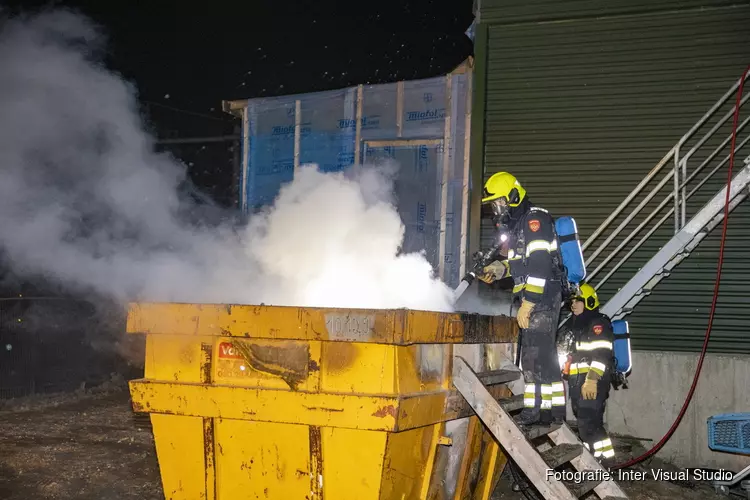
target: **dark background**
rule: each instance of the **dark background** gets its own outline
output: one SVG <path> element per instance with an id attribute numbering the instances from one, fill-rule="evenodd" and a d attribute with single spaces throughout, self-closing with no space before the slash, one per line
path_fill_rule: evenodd
<path id="1" fill-rule="evenodd" d="M 453 1 L 381 2 L 372 4 L 329 2 L 136 2 L 120 0 L 26 1 L 0 1 L 6 16 L 54 7 L 74 9 L 88 16 L 101 26 L 109 39 L 105 64 L 137 86 L 145 124 L 156 137 L 165 140 L 238 135 L 241 121 L 221 111 L 221 101 L 338 89 L 363 83 L 373 84 L 432 77 L 449 72 L 473 52 L 472 42 L 465 34 L 473 19 L 472 0 Z M 160 144 L 185 164 L 195 188 L 223 207 L 237 206 L 233 163 L 239 150 L 231 141 L 184 144 Z M 40 279 L 16 278 L 0 256 L 0 297 L 39 294 Z"/>
<path id="2" fill-rule="evenodd" d="M 103 28 L 109 40 L 105 64 L 137 86 L 144 122 L 154 136 L 162 140 L 223 136 L 239 134 L 239 120 L 221 111 L 221 101 L 330 90 L 361 84 L 373 84 L 432 77 L 447 73 L 473 53 L 472 41 L 464 34 L 473 21 L 472 1 L 344 2 L 261 1 L 243 2 L 141 2 L 117 0 L 83 0 L 75 1 L 0 1 L 5 16 L 51 7 L 72 8 L 90 17 Z M 0 399 L 32 393 L 65 390 L 101 382 L 113 371 L 127 372 L 140 357 L 129 355 L 134 347 L 122 344 L 124 318 L 121 310 L 101 298 L 75 296 L 62 285 L 48 282 L 41 276 L 17 276 L 0 254 Z M 230 141 L 158 145 L 185 163 L 193 188 L 223 207 L 236 206 L 234 162 L 238 147 Z"/>
<path id="3" fill-rule="evenodd" d="M 253 1 L 249 2 L 140 2 L 117 0 L 80 0 L 52 2 L 30 1 L 0 2 L 11 14 L 52 6 L 72 8 L 84 13 L 104 27 L 110 41 L 106 64 L 137 85 L 144 110 L 156 134 L 163 138 L 232 135 L 239 121 L 221 111 L 221 101 L 327 90 L 369 83 L 373 84 L 431 77 L 449 72 L 472 53 L 472 42 L 464 33 L 473 21 L 472 1 L 352 2 Z M 176 154 L 188 164 L 191 177 L 199 187 L 221 204 L 232 205 L 230 173 L 218 155 L 194 146 L 177 148 Z"/>

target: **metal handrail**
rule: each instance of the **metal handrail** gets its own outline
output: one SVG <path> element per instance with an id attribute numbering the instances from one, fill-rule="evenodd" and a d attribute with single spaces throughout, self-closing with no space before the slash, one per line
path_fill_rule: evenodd
<path id="1" fill-rule="evenodd" d="M 608 274 L 593 287 L 598 290 L 645 242 L 646 242 L 674 212 L 674 208 L 671 208 L 625 255 L 617 264 L 615 264 Z M 600 271 L 637 233 L 664 207 L 673 195 L 673 193 L 666 197 L 662 202 L 630 235 L 627 240 L 620 244 L 610 255 L 605 261 L 601 263 L 589 277 L 589 278 Z M 720 163 L 700 182 L 688 193 L 686 198 L 688 199 L 712 178 L 715 173 L 729 161 L 730 156 L 728 153 L 726 158 Z M 750 140 L 749 134 L 739 145 L 735 147 L 735 153 L 747 144 Z M 692 175 L 688 180 L 692 180 Z"/>
<path id="2" fill-rule="evenodd" d="M 680 158 L 679 153 L 679 146 L 675 155 L 675 168 L 674 172 L 675 184 L 679 184 L 678 179 L 680 172 L 684 180 L 687 176 L 687 162 L 693 155 L 709 138 L 713 137 L 714 133 L 730 119 L 734 113 L 734 109 L 730 109 L 692 148 L 684 157 Z M 682 226 L 686 225 L 686 200 L 687 202 L 684 183 L 681 191 L 682 197 L 680 215 L 679 219 L 675 218 L 675 226 L 674 230 L 676 234 Z M 739 106 L 742 107 L 750 97 L 750 93 L 741 99 Z M 675 189 L 675 208 L 677 209 L 680 205 L 680 201 L 676 196 L 678 189 Z"/>
<path id="3" fill-rule="evenodd" d="M 600 225 L 582 245 L 584 251 L 589 247 L 624 209 L 662 169 L 667 162 L 679 154 L 679 148 L 687 142 L 715 113 L 737 90 L 743 78 L 740 78 L 696 123 L 651 170 L 620 204 Z M 613 237 L 607 239 L 605 246 L 623 229 L 620 226 Z M 679 161 L 674 167 L 674 171 L 678 172 Z M 596 251 L 594 255 L 598 255 L 602 251 Z M 679 180 L 676 184 L 676 190 L 678 190 Z"/>
<path id="4" fill-rule="evenodd" d="M 683 159 L 683 164 L 679 158 L 679 148 L 683 145 L 679 143 L 672 148 L 667 158 L 671 155 L 675 160 L 674 174 L 669 172 L 651 191 L 631 212 L 590 256 L 585 263 L 589 265 L 622 231 L 642 210 L 644 206 L 654 198 L 668 181 L 671 176 L 675 181 L 673 193 L 675 204 L 675 217 L 682 216 L 680 219 L 676 219 L 675 233 L 679 231 L 681 219 L 684 226 L 684 217 L 681 213 L 680 206 L 680 200 L 677 194 L 680 190 L 682 185 L 683 194 L 682 199 L 682 207 L 684 208 L 687 200 L 684 191 L 686 183 L 680 181 L 677 174 L 683 171 L 683 177 L 687 177 L 686 172 L 686 162 L 698 149 L 694 147 Z M 696 146 L 705 144 L 706 141 L 711 138 L 718 128 L 725 124 L 733 116 L 733 110 L 730 110 L 718 121 L 716 125 L 699 140 Z M 750 97 L 750 93 L 741 100 L 741 107 Z M 729 142 L 730 136 L 725 142 Z"/>
<path id="5" fill-rule="evenodd" d="M 643 228 L 647 224 L 651 221 L 656 214 L 660 212 L 669 201 L 675 196 L 673 191 L 639 224 L 598 266 L 593 272 L 589 273 L 587 278 L 590 280 L 594 276 L 617 254 L 621 251 L 623 247 L 633 239 Z M 685 190 L 687 185 L 722 151 L 731 140 L 730 134 L 703 162 L 700 166 L 693 171 L 679 186 L 679 190 Z M 725 164 L 729 161 L 729 154 L 725 159 L 715 167 L 699 185 L 699 187 L 703 185 Z M 735 147 L 735 153 L 741 149 L 750 139 L 750 135 Z M 739 125 L 737 131 L 739 132 L 745 128 L 750 122 L 750 116 Z M 695 193 L 695 189 L 688 194 L 683 196 L 685 202 Z M 670 178 L 668 173 L 660 184 L 662 185 Z M 669 213 L 674 214 L 674 207 Z"/>
<path id="6" fill-rule="evenodd" d="M 593 286 L 598 289 L 657 231 L 670 216 L 674 214 L 675 234 L 686 224 L 686 209 L 688 200 L 729 160 L 729 154 L 694 188 L 688 194 L 687 189 L 688 184 L 727 147 L 731 139 L 731 134 L 688 176 L 687 163 L 716 133 L 725 124 L 733 117 L 734 107 L 723 115 L 684 155 L 680 155 L 680 151 L 702 126 L 706 124 L 719 109 L 736 91 L 742 81 L 741 77 L 672 148 L 581 246 L 585 251 L 641 192 L 650 181 L 656 177 L 666 164 L 672 160 L 672 171 L 666 173 L 658 183 L 598 246 L 586 259 L 586 267 L 590 266 L 643 210 L 663 188 L 671 177 L 674 182 L 673 188 L 652 212 L 607 255 L 587 277 L 589 282 L 603 270 L 664 208 L 672 199 L 674 206 L 636 244 L 621 258 L 601 281 Z M 737 128 L 736 133 L 741 132 L 750 122 L 750 118 L 746 118 Z M 750 134 L 736 146 L 735 153 L 750 141 Z M 750 93 L 740 99 L 740 108 L 750 99 Z"/>
<path id="7" fill-rule="evenodd" d="M 687 162 L 734 115 L 734 107 L 722 116 L 685 155 L 680 156 L 680 150 L 713 116 L 735 93 L 742 82 L 741 77 L 733 85 L 664 156 L 589 237 L 581 246 L 584 251 L 589 247 L 661 171 L 666 164 L 672 160 L 672 168 L 651 191 L 614 230 L 588 257 L 585 262 L 586 268 L 590 265 L 662 189 L 672 176 L 674 183 L 673 189 L 646 218 L 609 253 L 586 278 L 597 290 L 614 275 L 628 260 L 666 221 L 673 213 L 675 218 L 675 234 L 686 225 L 686 213 L 687 201 L 721 169 L 731 159 L 729 154 L 717 165 L 688 194 L 687 187 L 706 166 L 710 164 L 721 151 L 725 149 L 731 140 L 731 134 L 688 176 Z M 613 267 L 595 286 L 592 279 L 634 239 L 664 208 L 672 199 L 675 204 Z M 735 147 L 735 152 L 741 150 L 750 140 L 750 134 Z M 750 122 L 749 116 L 738 127 L 735 133 L 739 134 Z M 749 94 L 740 99 L 740 108 L 750 99 Z M 559 322 L 559 328 L 570 318 L 569 314 Z"/>

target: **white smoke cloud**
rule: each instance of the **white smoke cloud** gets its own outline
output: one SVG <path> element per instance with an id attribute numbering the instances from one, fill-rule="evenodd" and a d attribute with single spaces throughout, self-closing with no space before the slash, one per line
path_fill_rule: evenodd
<path id="1" fill-rule="evenodd" d="M 452 309 L 452 290 L 434 277 L 432 268 L 421 254 L 398 255 L 404 228 L 390 198 L 393 168 L 367 168 L 342 174 L 323 174 L 313 167 L 302 168 L 292 183 L 284 186 L 274 206 L 238 231 L 226 225 L 198 230 L 178 217 L 182 206 L 176 190 L 186 175 L 183 167 L 167 155 L 155 153 L 153 139 L 142 129 L 134 88 L 102 65 L 97 57 L 103 47 L 102 34 L 87 19 L 67 11 L 48 11 L 36 16 L 0 20 L 0 246 L 15 268 L 23 271 L 47 276 L 123 300 L 144 300 L 386 308 L 403 307 L 444 311 Z"/>

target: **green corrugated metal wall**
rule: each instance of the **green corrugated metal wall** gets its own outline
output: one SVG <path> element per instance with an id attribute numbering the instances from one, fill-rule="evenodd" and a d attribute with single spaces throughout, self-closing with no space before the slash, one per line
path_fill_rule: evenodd
<path id="1" fill-rule="evenodd" d="M 477 76 L 485 75 L 484 103 L 478 98 L 474 108 L 484 107 L 484 178 L 500 170 L 512 170 L 526 187 L 533 201 L 557 214 L 575 216 L 584 241 L 695 122 L 730 88 L 750 61 L 750 3 L 671 1 L 540 1 L 514 2 L 497 0 L 481 6 L 477 53 Z M 710 308 L 721 226 L 629 315 L 634 349 L 693 351 L 700 350 Z M 750 243 L 750 201 L 746 201 L 730 217 L 721 292 L 709 350 L 716 352 L 750 353 L 750 300 L 747 285 L 750 281 L 750 261 L 747 250 Z M 604 301 L 628 280 L 670 237 L 674 225 L 671 218 L 599 291 Z M 688 219 L 716 192 L 726 178 L 726 166 L 688 204 Z M 482 248 L 490 244 L 491 229 L 482 225 Z M 739 153 L 734 171 L 738 170 L 750 147 Z M 714 143 L 727 136 L 727 127 Z M 722 112 L 734 104 L 733 97 Z"/>

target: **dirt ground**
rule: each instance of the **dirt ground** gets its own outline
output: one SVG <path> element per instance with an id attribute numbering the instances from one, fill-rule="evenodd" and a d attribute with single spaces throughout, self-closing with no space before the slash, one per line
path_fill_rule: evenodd
<path id="1" fill-rule="evenodd" d="M 91 391 L 82 391 L 72 394 L 26 398 L 0 403 L 0 499 L 17 500 L 45 499 L 118 500 L 163 500 L 152 434 L 145 422 L 135 419 L 130 408 L 129 397 L 124 381 L 116 381 Z"/>
<path id="2" fill-rule="evenodd" d="M 126 386 L 123 380 L 114 380 L 100 387 L 72 394 L 43 396 L 0 402 L 0 499 L 17 500 L 41 499 L 122 500 L 163 500 L 152 434 L 146 420 L 135 418 L 131 410 Z M 709 485 L 693 484 L 677 484 L 649 479 L 621 484 L 633 500 L 654 500 L 669 499 L 699 500 L 727 499 L 714 494 Z M 510 472 L 507 468 L 492 499 L 499 500 L 533 499 L 540 498 L 513 491 Z M 615 439 L 615 447 L 619 457 L 631 457 L 645 450 L 634 441 Z M 635 467 L 648 471 L 652 469 L 677 470 L 668 464 L 655 459 Z"/>

